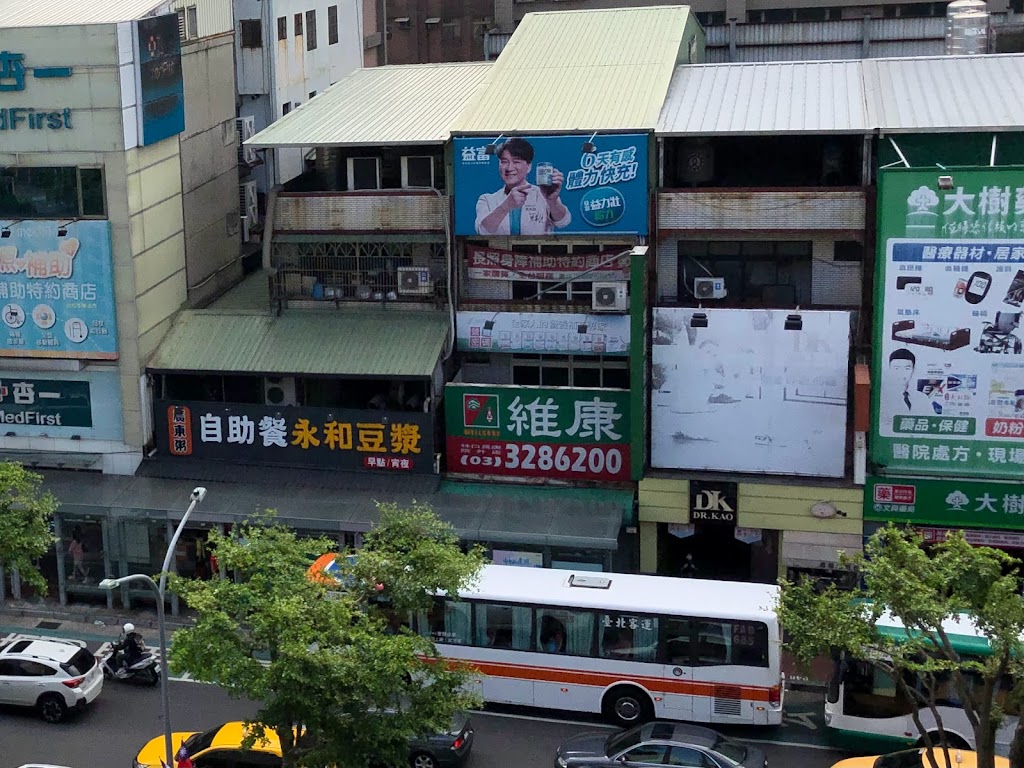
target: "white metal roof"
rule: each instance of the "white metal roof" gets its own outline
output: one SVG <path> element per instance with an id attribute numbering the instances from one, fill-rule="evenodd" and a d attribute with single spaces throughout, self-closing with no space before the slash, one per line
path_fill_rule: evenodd
<path id="1" fill-rule="evenodd" d="M 0 0 L 0 28 L 60 26 L 122 22 L 148 17 L 155 9 L 170 5 L 167 0 L 90 0 L 75 2 L 64 0 Z"/>
<path id="2" fill-rule="evenodd" d="M 779 589 L 776 585 L 663 577 L 631 574 L 579 572 L 567 570 L 493 565 L 485 565 L 474 587 L 463 593 L 463 597 L 487 599 L 501 602 L 542 604 L 643 613 L 672 613 L 711 618 L 733 617 L 765 620 L 774 615 Z M 611 579 L 611 586 L 606 589 L 570 586 L 569 576 Z"/>
<path id="3" fill-rule="evenodd" d="M 792 62 L 680 66 L 676 69 L 659 119 L 658 133 L 668 136 L 677 135 L 799 133 L 869 133 L 860 65 L 860 61 L 802 61 Z"/>
<path id="4" fill-rule="evenodd" d="M 939 56 L 924 58 L 868 59 L 861 63 L 870 124 L 888 133 L 948 132 L 955 131 L 1020 131 L 1024 126 L 1024 53 L 975 56 Z"/>
<path id="5" fill-rule="evenodd" d="M 944 56 L 854 60 L 691 65 L 677 66 L 659 120 L 657 133 L 664 136 L 790 133 L 906 133 L 966 131 L 1020 131 L 1024 125 L 1024 53 L 976 56 Z"/>
<path id="6" fill-rule="evenodd" d="M 442 144 L 449 139 L 451 124 L 475 94 L 490 70 L 491 62 L 471 62 L 415 65 L 396 65 L 359 69 L 254 136 L 245 143 L 257 147 L 289 147 L 409 144 Z"/>

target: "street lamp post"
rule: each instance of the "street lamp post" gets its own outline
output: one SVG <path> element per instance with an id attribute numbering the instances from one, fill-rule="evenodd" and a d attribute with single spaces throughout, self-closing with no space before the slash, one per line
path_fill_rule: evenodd
<path id="1" fill-rule="evenodd" d="M 160 679 L 165 746 L 168 766 L 174 761 L 170 717 L 168 682 L 168 667 L 165 616 L 165 605 L 166 583 L 171 560 L 178 540 L 190 516 L 198 504 L 205 498 L 206 488 L 196 486 L 190 497 L 190 504 L 177 526 L 169 543 L 161 571 L 159 584 L 151 577 L 145 574 L 132 574 L 117 578 L 107 578 L 100 581 L 99 587 L 110 590 L 133 581 L 141 581 L 152 589 L 156 597 L 159 644 L 163 669 Z"/>

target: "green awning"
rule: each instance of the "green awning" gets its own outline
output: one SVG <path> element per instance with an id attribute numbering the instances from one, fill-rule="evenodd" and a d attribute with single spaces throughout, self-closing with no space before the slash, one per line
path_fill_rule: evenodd
<path id="1" fill-rule="evenodd" d="M 449 319 L 445 312 L 361 309 L 357 311 L 316 311 L 291 310 L 280 316 L 254 311 L 187 310 L 180 313 L 146 368 L 151 372 L 228 373 L 398 378 L 430 377 L 435 369 L 449 333 Z"/>

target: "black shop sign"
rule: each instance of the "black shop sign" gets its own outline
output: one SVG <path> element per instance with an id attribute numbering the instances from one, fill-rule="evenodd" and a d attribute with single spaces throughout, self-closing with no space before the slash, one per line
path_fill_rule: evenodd
<path id="1" fill-rule="evenodd" d="M 734 482 L 726 482 L 689 480 L 689 491 L 690 521 L 696 523 L 735 526 L 737 522 L 738 506 L 738 485 Z"/>
<path id="2" fill-rule="evenodd" d="M 368 470 L 425 474 L 434 472 L 433 424 L 431 415 L 420 412 L 357 410 L 287 406 L 283 407 L 199 402 L 156 401 L 154 424 L 158 451 L 180 459 L 223 460 L 253 464 L 330 467 L 345 470 Z"/>

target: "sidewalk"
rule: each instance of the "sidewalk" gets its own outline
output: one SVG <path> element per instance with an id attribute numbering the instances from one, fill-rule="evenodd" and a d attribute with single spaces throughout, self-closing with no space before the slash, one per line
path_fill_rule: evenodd
<path id="1" fill-rule="evenodd" d="M 111 641 L 118 636 L 124 623 L 131 622 L 155 641 L 158 625 L 155 609 L 134 609 L 130 611 L 116 608 L 111 610 L 104 605 L 70 605 L 62 606 L 55 600 L 7 600 L 0 604 L 0 627 L 7 631 L 19 631 L 28 634 L 49 634 L 74 637 L 85 641 L 100 642 Z M 179 616 L 165 615 L 165 624 L 168 635 L 190 624 L 190 612 L 184 609 Z"/>

